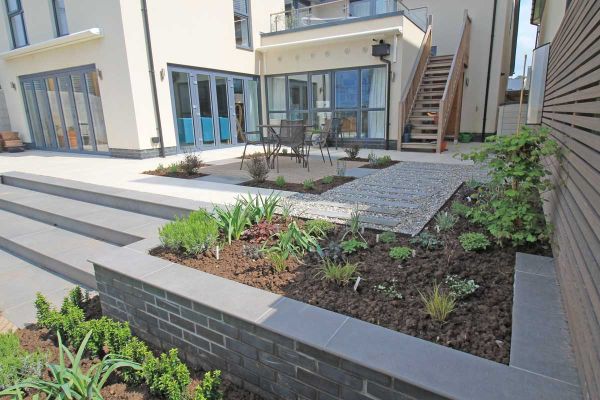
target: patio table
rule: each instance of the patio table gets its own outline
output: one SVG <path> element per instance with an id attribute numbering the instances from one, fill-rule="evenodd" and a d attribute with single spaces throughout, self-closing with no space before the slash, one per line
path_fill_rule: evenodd
<path id="1" fill-rule="evenodd" d="M 307 160 L 305 160 L 306 155 L 302 153 L 298 147 L 293 145 L 291 137 L 282 137 L 275 129 L 280 129 L 284 126 L 280 124 L 259 124 L 258 127 L 266 130 L 266 135 L 263 135 L 263 147 L 268 164 L 271 169 L 275 168 L 275 160 L 277 157 L 282 146 L 285 145 L 289 146 L 297 158 L 301 158 L 303 162 L 303 166 L 307 164 Z M 303 129 L 313 128 L 313 125 L 302 125 Z M 303 140 L 304 145 L 305 140 Z"/>

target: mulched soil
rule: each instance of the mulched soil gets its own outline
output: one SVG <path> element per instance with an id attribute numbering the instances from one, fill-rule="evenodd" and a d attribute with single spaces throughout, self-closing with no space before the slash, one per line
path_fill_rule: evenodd
<path id="1" fill-rule="evenodd" d="M 194 179 L 210 175 L 209 174 L 199 173 L 189 174 L 180 171 L 173 173 L 166 170 L 162 171 L 152 170 L 144 171 L 143 174 L 152 175 L 156 176 L 167 177 L 183 179 Z M 202 167 L 209 166 L 207 165 L 202 165 Z"/>
<path id="2" fill-rule="evenodd" d="M 314 189 L 305 189 L 302 183 L 287 183 L 283 186 L 279 186 L 273 181 L 268 180 L 261 183 L 250 181 L 240 184 L 243 186 L 255 187 L 268 189 L 281 190 L 303 193 L 316 194 L 320 194 L 339 186 L 352 181 L 356 178 L 350 177 L 334 176 L 333 182 L 329 184 L 325 184 L 322 179 L 316 180 L 315 182 Z"/>
<path id="3" fill-rule="evenodd" d="M 46 329 L 33 325 L 24 329 L 20 329 L 16 332 L 19 338 L 21 347 L 29 352 L 40 350 L 48 354 L 50 363 L 57 363 L 59 359 L 59 354 L 57 338 Z M 101 392 L 102 395 L 105 400 L 159 400 L 163 399 L 150 394 L 146 385 L 133 386 L 118 382 L 118 376 L 114 373 Z M 261 400 L 262 397 L 243 390 L 226 380 L 223 380 L 221 387 L 225 400 Z M 86 319 L 101 317 L 101 311 L 99 299 L 97 296 L 91 299 L 86 309 Z M 192 383 L 189 387 L 194 388 L 197 384 L 201 382 L 204 372 L 200 370 L 189 369 L 192 377 Z M 87 371 L 91 366 L 100 361 L 98 358 L 84 358 L 81 364 L 83 371 Z M 51 379 L 47 370 L 44 375 L 44 379 Z M 29 400 L 33 397 L 29 396 L 25 398 Z"/>
<path id="4" fill-rule="evenodd" d="M 521 251 L 533 254 L 551 255 L 550 246 L 542 245 L 519 248 L 493 246 L 482 253 L 464 252 L 457 237 L 464 232 L 483 231 L 461 218 L 451 232 L 437 235 L 446 243 L 444 247 L 436 250 L 425 251 L 410 243 L 410 238 L 397 235 L 397 242 L 390 244 L 376 243 L 376 232 L 367 231 L 363 234 L 370 248 L 349 256 L 347 261 L 359 264 L 359 274 L 362 280 L 356 293 L 351 286 L 340 287 L 316 277 L 319 258 L 315 253 L 306 255 L 301 262 L 288 260 L 288 270 L 277 274 L 266 259 L 260 258 L 253 260 L 246 256 L 249 246 L 256 246 L 244 241 L 237 241 L 221 250 L 219 262 L 210 253 L 194 258 L 187 258 L 162 248 L 154 249 L 151 254 L 200 270 L 359 319 L 498 362 L 509 364 L 515 252 Z M 465 279 L 473 279 L 480 286 L 475 293 L 460 302 L 445 322 L 441 323 L 433 320 L 424 312 L 420 292 L 428 292 L 434 283 L 442 283 L 450 273 Z M 387 253 L 394 246 L 405 246 L 416 249 L 416 256 L 402 263 L 392 260 Z M 321 245 L 325 248 L 331 242 L 339 241 L 346 230 L 339 226 Z M 376 289 L 381 284 L 392 286 L 403 298 L 396 299 Z M 468 193 L 468 189 L 462 187 L 453 199 L 464 201 Z M 435 234 L 434 223 L 430 222 L 426 229 Z M 448 209 L 452 199 L 444 208 Z"/>
<path id="5" fill-rule="evenodd" d="M 359 158 L 351 159 L 347 157 L 344 157 L 339 160 L 348 161 L 361 162 L 365 162 L 366 164 L 359 167 L 359 168 L 372 169 L 384 169 L 397 164 L 401 163 L 401 161 L 399 161 L 393 160 L 386 164 L 378 165 L 371 164 L 367 158 Z"/>

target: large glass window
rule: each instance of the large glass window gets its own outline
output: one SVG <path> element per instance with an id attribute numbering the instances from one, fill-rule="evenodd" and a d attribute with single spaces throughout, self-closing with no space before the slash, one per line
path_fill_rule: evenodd
<path id="1" fill-rule="evenodd" d="M 312 92 L 312 97 L 313 101 L 312 106 L 315 109 L 329 109 L 331 106 L 331 96 L 330 73 L 318 73 L 316 74 L 312 74 L 311 78 Z"/>
<path id="2" fill-rule="evenodd" d="M 14 48 L 22 47 L 28 45 L 28 40 L 26 32 L 23 9 L 20 0 L 6 0 L 7 13 L 12 39 L 12 43 Z"/>
<path id="3" fill-rule="evenodd" d="M 336 108 L 354 108 L 358 107 L 359 89 L 359 70 L 354 70 L 337 71 L 335 75 L 335 94 Z"/>
<path id="4" fill-rule="evenodd" d="M 63 36 L 68 34 L 68 28 L 64 0 L 53 0 L 53 9 L 57 36 Z"/>
<path id="5" fill-rule="evenodd" d="M 252 44 L 251 41 L 251 32 L 250 15 L 247 0 L 233 0 L 234 14 L 234 23 L 236 46 L 244 48 L 251 48 Z"/>
<path id="6" fill-rule="evenodd" d="M 63 148 L 67 148 L 67 143 L 65 139 L 65 135 L 63 129 L 62 119 L 62 115 L 57 95 L 57 89 L 56 82 L 55 78 L 47 78 L 46 81 L 46 87 L 48 94 L 49 106 L 57 141 L 58 147 Z"/>
<path id="7" fill-rule="evenodd" d="M 173 71 L 172 74 L 172 80 L 174 96 L 175 115 L 178 139 L 181 146 L 190 146 L 195 144 L 195 140 L 193 120 L 191 104 L 189 78 L 189 74 L 182 72 Z"/>
<path id="8" fill-rule="evenodd" d="M 534 50 L 532 66 L 531 81 L 529 92 L 527 122 L 529 124 L 541 124 L 542 120 L 544 99 L 549 53 L 550 45 L 546 44 Z"/>
<path id="9" fill-rule="evenodd" d="M 96 70 L 85 73 L 85 77 L 89 102 L 93 123 L 94 137 L 95 135 L 96 150 L 102 152 L 108 152 L 108 141 L 107 136 L 99 87 L 97 72 Z"/>
<path id="10" fill-rule="evenodd" d="M 287 110 L 286 103 L 286 76 L 277 76 L 275 77 L 268 77 L 267 80 L 268 102 L 268 106 L 269 112 L 274 112 L 281 111 L 285 112 Z"/>

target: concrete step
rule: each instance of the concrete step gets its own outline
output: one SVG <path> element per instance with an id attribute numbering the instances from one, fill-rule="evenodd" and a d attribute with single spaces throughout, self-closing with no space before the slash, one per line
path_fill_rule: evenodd
<path id="1" fill-rule="evenodd" d="M 157 236 L 160 227 L 169 221 L 164 219 L 67 198 L 8 185 L 0 185 L 0 209 L 83 235 L 121 246 L 125 246 L 144 239 Z"/>
<path id="2" fill-rule="evenodd" d="M 123 189 L 46 176 L 16 172 L 7 172 L 2 174 L 2 183 L 8 185 L 81 201 L 160 218 L 170 219 L 176 216 L 186 215 L 190 212 L 202 208 L 212 210 L 214 204 L 209 202 L 197 201 L 168 196 Z"/>
<path id="3" fill-rule="evenodd" d="M 89 258 L 115 250 L 118 246 L 98 240 L 61 228 L 5 211 L 0 210 L 0 248 L 30 262 L 92 289 L 97 288 L 92 264 L 87 261 Z"/>

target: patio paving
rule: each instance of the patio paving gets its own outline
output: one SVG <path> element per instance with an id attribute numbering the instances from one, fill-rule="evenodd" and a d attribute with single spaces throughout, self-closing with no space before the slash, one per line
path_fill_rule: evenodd
<path id="1" fill-rule="evenodd" d="M 361 219 L 365 227 L 391 231 L 411 235 L 417 235 L 437 212 L 464 182 L 473 179 L 480 181 L 485 180 L 486 172 L 473 165 L 447 165 L 428 163 L 404 162 L 373 173 L 319 195 L 303 194 L 295 194 L 288 198 L 293 205 L 293 214 L 300 217 L 325 219 L 340 223 L 346 222 L 355 208 L 361 212 Z"/>

